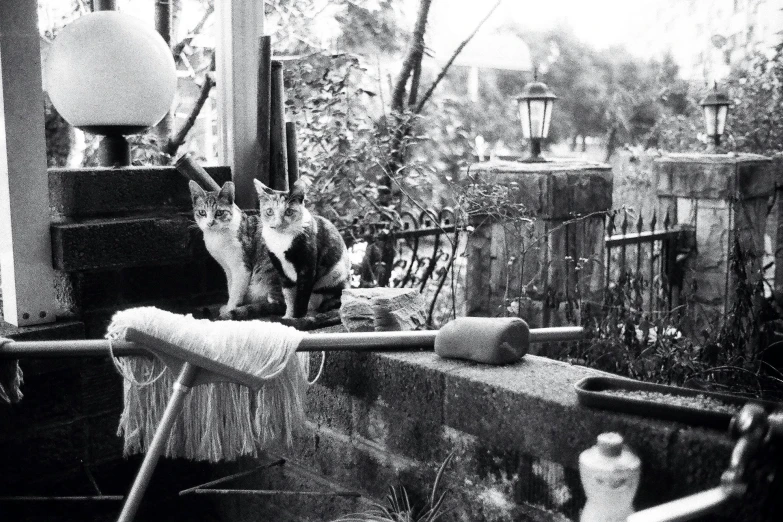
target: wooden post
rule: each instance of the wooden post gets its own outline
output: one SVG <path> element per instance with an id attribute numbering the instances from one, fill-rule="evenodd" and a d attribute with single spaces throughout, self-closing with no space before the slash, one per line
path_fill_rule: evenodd
<path id="1" fill-rule="evenodd" d="M 44 110 L 36 0 L 20 0 L 15 2 L 0 2 L 0 272 L 4 320 L 16 326 L 46 323 L 55 321 L 54 271 L 52 265 L 46 148 L 44 132 Z"/>
<path id="2" fill-rule="evenodd" d="M 270 187 L 270 127 L 271 105 L 271 36 L 262 36 L 259 40 L 259 51 L 257 117 L 257 129 L 258 151 L 256 179 Z"/>
<path id="3" fill-rule="evenodd" d="M 219 161 L 231 167 L 236 190 L 237 204 L 244 209 L 255 208 L 255 192 L 252 182 L 256 174 L 257 152 L 257 123 L 258 39 L 263 33 L 264 18 L 263 2 L 247 1 L 241 2 L 215 1 L 217 35 L 216 62 L 217 89 Z"/>
<path id="4" fill-rule="evenodd" d="M 286 147 L 285 108 L 285 96 L 283 80 L 283 69 L 281 61 L 272 60 L 271 100 L 270 143 L 270 187 L 275 190 L 288 191 L 288 164 Z"/>
<path id="5" fill-rule="evenodd" d="M 175 167 L 180 173 L 189 179 L 197 182 L 204 190 L 211 191 L 220 190 L 221 186 L 197 163 L 193 159 L 190 153 L 184 153 L 176 162 Z"/>
<path id="6" fill-rule="evenodd" d="M 287 121 L 285 125 L 286 131 L 285 135 L 286 137 L 287 161 L 288 165 L 288 183 L 290 188 L 299 179 L 297 141 L 295 121 Z"/>

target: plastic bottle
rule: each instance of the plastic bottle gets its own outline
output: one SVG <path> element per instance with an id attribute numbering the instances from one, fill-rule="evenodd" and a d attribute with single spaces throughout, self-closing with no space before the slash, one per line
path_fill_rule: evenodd
<path id="1" fill-rule="evenodd" d="M 634 512 L 632 504 L 639 484 L 641 465 L 640 459 L 624 444 L 622 436 L 617 433 L 610 432 L 600 434 L 597 439 L 597 444 L 581 453 L 579 459 L 580 476 L 587 500 L 580 518 L 580 522 L 625 522 L 626 518 Z"/>

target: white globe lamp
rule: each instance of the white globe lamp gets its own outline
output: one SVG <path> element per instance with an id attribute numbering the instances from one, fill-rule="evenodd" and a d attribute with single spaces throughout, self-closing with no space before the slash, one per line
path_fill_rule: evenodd
<path id="1" fill-rule="evenodd" d="M 87 132 L 103 135 L 99 150 L 100 164 L 108 166 L 124 166 L 130 164 L 129 146 L 124 136 L 137 133 L 158 123 L 170 109 L 176 88 L 176 69 L 171 51 L 161 36 L 141 20 L 115 11 L 101 11 L 84 15 L 62 29 L 51 46 L 46 65 L 46 89 L 55 108 L 70 124 Z"/>

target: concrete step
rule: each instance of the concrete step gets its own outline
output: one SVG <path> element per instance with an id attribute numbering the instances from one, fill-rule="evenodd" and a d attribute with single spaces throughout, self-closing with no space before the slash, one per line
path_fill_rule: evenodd
<path id="1" fill-rule="evenodd" d="M 163 216 L 105 218 L 66 223 L 52 223 L 51 229 L 53 265 L 56 270 L 72 271 L 95 270 L 150 265 L 183 263 L 207 256 L 200 233 L 185 213 Z"/>
<path id="2" fill-rule="evenodd" d="M 120 169 L 95 167 L 87 169 L 48 169 L 49 180 L 50 206 L 54 220 L 65 217 L 84 218 L 164 210 L 173 211 L 189 211 L 191 207 L 189 191 L 187 186 L 188 180 L 173 167 L 129 167 Z M 230 167 L 206 167 L 207 172 L 220 184 L 231 179 Z"/>

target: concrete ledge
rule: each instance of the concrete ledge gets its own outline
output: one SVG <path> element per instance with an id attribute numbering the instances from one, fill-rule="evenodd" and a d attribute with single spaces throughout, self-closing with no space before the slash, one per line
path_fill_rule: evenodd
<path id="1" fill-rule="evenodd" d="M 187 262 L 193 260 L 195 249 L 199 247 L 205 252 L 201 239 L 195 241 L 197 230 L 190 229 L 192 222 L 184 216 L 121 218 L 92 220 L 76 223 L 55 223 L 51 225 L 53 264 L 55 269 L 67 271 L 91 270 L 124 267 Z"/>
<path id="2" fill-rule="evenodd" d="M 185 211 L 190 210 L 191 204 L 187 184 L 188 180 L 173 167 L 128 167 L 124 168 L 54 169 L 48 170 L 50 206 L 54 219 L 65 217 L 79 218 L 118 215 L 136 212 Z M 231 179 L 230 167 L 206 167 L 207 172 L 220 184 Z"/>
<path id="3" fill-rule="evenodd" d="M 475 164 L 463 170 L 465 185 L 478 180 L 487 183 L 498 183 L 514 189 L 511 193 L 517 203 L 521 203 L 534 215 L 547 219 L 556 220 L 569 219 L 580 214 L 587 214 L 600 210 L 609 210 L 612 205 L 612 170 L 608 164 L 590 161 L 563 159 L 552 159 L 542 163 L 495 161 Z"/>
<path id="4" fill-rule="evenodd" d="M 453 491 L 448 504 L 454 515 L 447 520 L 560 520 L 577 518 L 584 501 L 577 470 L 579 453 L 593 444 L 598 433 L 618 430 L 643 460 L 643 474 L 636 507 L 647 507 L 716 485 L 728 461 L 733 444 L 726 434 L 641 417 L 581 407 L 572 385 L 583 377 L 599 372 L 529 355 L 521 363 L 501 368 L 441 359 L 430 352 L 392 354 L 328 354 L 323 379 L 308 393 L 309 429 L 297 441 L 290 458 L 346 487 L 358 489 L 372 498 L 382 499 L 390 485 L 404 484 L 413 498 L 426 498 L 438 465 L 452 450 L 456 456 L 444 483 Z M 764 497 L 753 484 L 741 512 L 729 507 L 718 520 L 759 520 L 744 513 L 758 513 Z"/>
<path id="5" fill-rule="evenodd" d="M 73 339 L 83 337 L 84 331 L 84 324 L 78 321 L 59 321 L 42 325 L 18 327 L 0 320 L 0 336 L 20 341 L 27 340 Z"/>
<path id="6" fill-rule="evenodd" d="M 657 195 L 665 196 L 725 200 L 737 199 L 766 198 L 774 192 L 777 178 L 773 163 L 770 158 L 753 154 L 668 154 L 654 160 Z"/>

